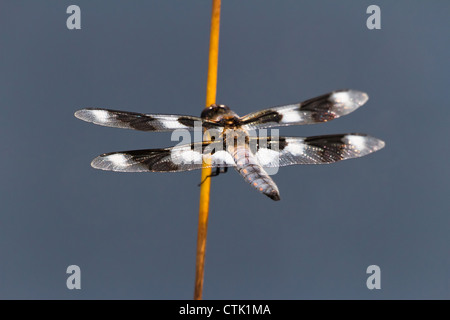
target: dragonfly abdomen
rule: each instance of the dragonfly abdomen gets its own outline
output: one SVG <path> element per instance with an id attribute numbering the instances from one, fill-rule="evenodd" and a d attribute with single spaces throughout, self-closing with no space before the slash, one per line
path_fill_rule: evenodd
<path id="1" fill-rule="evenodd" d="M 253 155 L 248 147 L 238 147 L 233 150 L 232 154 L 234 159 L 236 163 L 236 169 L 242 177 L 256 189 L 267 196 L 276 201 L 280 200 L 279 190 L 274 182 L 266 172 L 258 163 L 254 155 Z"/>

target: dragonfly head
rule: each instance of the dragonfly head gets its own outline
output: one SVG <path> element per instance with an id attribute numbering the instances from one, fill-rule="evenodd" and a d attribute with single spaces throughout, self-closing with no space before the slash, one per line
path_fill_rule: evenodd
<path id="1" fill-rule="evenodd" d="M 212 121 L 220 121 L 223 119 L 227 119 L 237 117 L 237 116 L 228 106 L 224 105 L 218 105 L 214 104 L 204 109 L 201 114 L 201 118 Z"/>

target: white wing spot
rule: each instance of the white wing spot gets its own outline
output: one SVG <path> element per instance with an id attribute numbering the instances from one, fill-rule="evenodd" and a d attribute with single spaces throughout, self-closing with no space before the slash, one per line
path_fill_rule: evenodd
<path id="1" fill-rule="evenodd" d="M 357 150 L 362 151 L 366 149 L 366 138 L 362 136 L 351 135 L 347 137 L 347 143 L 355 147 Z"/>
<path id="2" fill-rule="evenodd" d="M 345 104 L 343 105 L 348 105 L 352 103 L 350 96 L 348 93 L 349 92 L 338 92 L 332 94 L 332 100 L 338 103 Z"/>
<path id="3" fill-rule="evenodd" d="M 299 110 L 288 110 L 286 111 L 281 111 L 280 113 L 282 114 L 283 118 L 283 122 L 292 123 L 299 122 L 303 121 L 302 120 L 301 114 L 297 111 Z"/>
<path id="4" fill-rule="evenodd" d="M 264 166 L 266 165 L 273 164 L 277 165 L 279 162 L 279 153 L 280 152 L 265 148 L 260 148 L 256 155 L 259 163 Z"/>
<path id="5" fill-rule="evenodd" d="M 91 112 L 94 117 L 96 122 L 104 123 L 108 121 L 109 117 L 109 115 L 107 111 L 103 110 L 92 110 Z"/>
<path id="6" fill-rule="evenodd" d="M 202 162 L 202 154 L 198 152 L 191 150 L 190 151 L 190 146 L 189 149 L 185 148 L 173 149 L 171 153 L 171 159 L 174 164 L 201 164 Z"/>
<path id="7" fill-rule="evenodd" d="M 305 146 L 303 142 L 304 141 L 293 141 L 291 142 L 287 141 L 288 143 L 284 150 L 290 153 L 294 156 L 299 156 L 303 154 L 304 152 Z"/>
<path id="8" fill-rule="evenodd" d="M 121 154 L 113 154 L 106 157 L 108 161 L 112 162 L 115 166 L 123 166 L 127 164 L 127 158 L 125 155 Z"/>
<path id="9" fill-rule="evenodd" d="M 188 128 L 177 121 L 171 118 L 159 117 L 161 118 L 157 118 L 162 129 L 183 129 Z"/>
<path id="10" fill-rule="evenodd" d="M 235 165 L 235 163 L 231 154 L 226 151 L 223 150 L 215 152 L 212 156 L 213 164 L 222 164 Z"/>

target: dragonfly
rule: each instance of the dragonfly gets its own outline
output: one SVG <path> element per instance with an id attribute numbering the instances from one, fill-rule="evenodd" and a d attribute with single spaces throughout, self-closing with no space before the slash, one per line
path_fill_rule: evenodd
<path id="1" fill-rule="evenodd" d="M 104 153 L 92 160 L 91 166 L 97 169 L 122 172 L 175 172 L 188 171 L 208 167 L 214 169 L 210 177 L 226 172 L 228 168 L 233 168 L 254 188 L 271 199 L 277 201 L 281 199 L 278 187 L 268 173 L 267 169 L 299 164 L 328 164 L 343 160 L 361 157 L 382 149 L 385 145 L 384 141 L 366 134 L 356 133 L 336 134 L 305 137 L 268 137 L 254 136 L 249 133 L 264 129 L 283 126 L 323 123 L 351 113 L 368 101 L 367 93 L 355 90 L 337 90 L 302 102 L 274 107 L 251 113 L 240 117 L 226 105 L 214 104 L 204 109 L 199 117 L 184 115 L 147 114 L 98 108 L 87 108 L 76 111 L 75 116 L 82 120 L 103 126 L 155 132 L 173 131 L 178 129 L 193 130 L 200 123 L 202 130 L 212 130 L 211 138 L 203 141 L 177 145 L 166 148 L 138 150 Z"/>

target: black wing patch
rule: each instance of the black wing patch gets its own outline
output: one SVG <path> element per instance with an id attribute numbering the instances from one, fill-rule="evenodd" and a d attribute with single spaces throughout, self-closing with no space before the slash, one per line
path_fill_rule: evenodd
<path id="1" fill-rule="evenodd" d="M 263 167 L 278 167 L 299 164 L 326 164 L 348 159 L 360 157 L 370 154 L 383 148 L 385 144 L 382 140 L 363 134 L 338 134 L 334 135 L 315 136 L 303 138 L 299 137 L 280 137 L 275 140 L 262 141 L 258 138 L 251 138 L 250 144 L 254 146 L 254 151 L 258 161 Z"/>
<path id="2" fill-rule="evenodd" d="M 311 124 L 325 122 L 338 118 L 355 110 L 364 104 L 368 99 L 368 94 L 354 90 L 339 90 L 310 99 L 300 103 L 276 107 L 249 114 L 241 118 L 241 120 L 245 128 L 250 130 L 280 126 Z"/>
<path id="3" fill-rule="evenodd" d="M 175 115 L 143 114 L 139 113 L 95 108 L 86 108 L 76 112 L 75 115 L 79 119 L 99 125 L 110 127 L 123 128 L 144 131 L 170 131 L 178 129 L 185 129 L 192 130 L 195 125 L 202 126 L 207 129 L 212 128 L 220 128 L 219 124 L 202 119 L 199 117 Z"/>
<path id="4" fill-rule="evenodd" d="M 118 152 L 106 153 L 97 157 L 92 161 L 91 166 L 97 169 L 122 172 L 169 172 L 188 171 L 202 168 L 202 161 L 209 163 L 208 167 L 231 167 L 235 166 L 235 162 L 230 154 L 223 150 L 223 141 L 217 141 L 212 143 L 202 142 L 182 145 L 169 148 L 140 150 Z"/>

